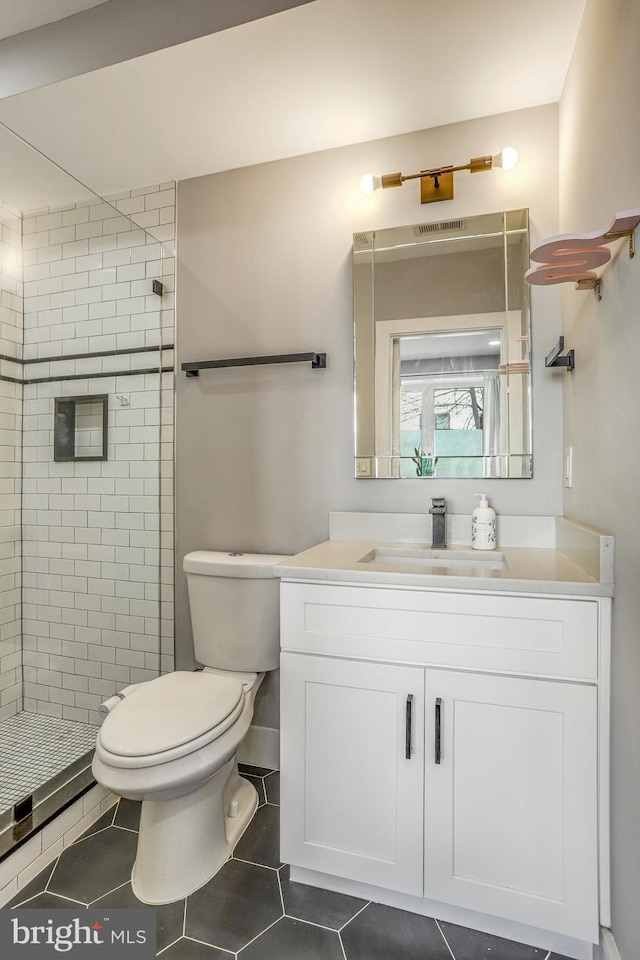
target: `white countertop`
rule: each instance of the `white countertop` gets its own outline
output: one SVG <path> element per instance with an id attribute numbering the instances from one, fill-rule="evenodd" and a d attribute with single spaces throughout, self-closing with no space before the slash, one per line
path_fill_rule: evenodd
<path id="1" fill-rule="evenodd" d="M 497 552 L 504 556 L 505 564 L 502 569 L 472 568 L 457 566 L 426 566 L 424 560 L 413 565 L 410 560 L 404 561 L 400 570 L 392 563 L 387 564 L 379 557 L 374 564 L 362 560 L 374 547 L 397 548 L 407 547 L 407 541 L 329 540 L 303 552 L 275 567 L 275 572 L 284 580 L 295 579 L 418 587 L 426 589 L 443 589 L 538 593 L 581 596 L 613 596 L 613 583 L 596 579 L 559 549 L 548 547 L 498 547 Z M 412 546 L 418 549 L 430 550 L 430 543 L 413 542 Z M 450 548 L 454 553 L 471 546 L 458 544 Z M 479 558 L 492 556 L 488 551 L 478 551 Z"/>

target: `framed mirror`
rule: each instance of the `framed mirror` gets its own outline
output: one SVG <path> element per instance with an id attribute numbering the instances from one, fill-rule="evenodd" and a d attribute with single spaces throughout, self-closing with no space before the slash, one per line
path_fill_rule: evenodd
<path id="1" fill-rule="evenodd" d="M 355 234 L 353 247 L 355 384 L 355 475 L 359 478 L 531 478 L 532 467 L 529 287 L 523 280 L 529 257 L 528 210 L 520 210 Z"/>

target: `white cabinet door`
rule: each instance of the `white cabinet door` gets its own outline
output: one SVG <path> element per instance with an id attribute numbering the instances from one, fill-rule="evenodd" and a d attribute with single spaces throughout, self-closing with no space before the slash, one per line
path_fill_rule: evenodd
<path id="1" fill-rule="evenodd" d="M 283 653 L 281 660 L 281 855 L 285 862 L 421 897 L 423 884 L 424 669 Z"/>
<path id="2" fill-rule="evenodd" d="M 598 940 L 597 855 L 597 702 L 595 686 L 455 672 L 435 669 L 427 671 L 425 706 L 426 715 L 425 836 L 425 897 L 590 941 Z M 436 763 L 436 707 L 440 709 L 440 762 Z"/>

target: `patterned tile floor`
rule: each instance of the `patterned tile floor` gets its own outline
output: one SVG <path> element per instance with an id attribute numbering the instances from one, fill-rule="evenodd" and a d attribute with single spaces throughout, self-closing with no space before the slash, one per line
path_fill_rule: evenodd
<path id="1" fill-rule="evenodd" d="M 214 878 L 188 898 L 157 908 L 157 955 L 170 960 L 567 960 L 541 950 L 352 897 L 321 890 L 290 881 L 288 867 L 279 861 L 279 773 L 246 765 L 240 770 L 257 788 L 261 803 L 251 824 L 227 862 Z M 139 804 L 122 800 L 37 877 L 8 905 L 47 908 L 66 907 L 70 905 L 119 908 L 140 906 L 131 889 L 130 874 L 136 851 Z"/>
<path id="2" fill-rule="evenodd" d="M 97 728 L 91 725 L 43 715 L 22 712 L 0 722 L 0 813 L 6 811 L 18 801 L 33 793 L 66 768 L 94 748 Z"/>

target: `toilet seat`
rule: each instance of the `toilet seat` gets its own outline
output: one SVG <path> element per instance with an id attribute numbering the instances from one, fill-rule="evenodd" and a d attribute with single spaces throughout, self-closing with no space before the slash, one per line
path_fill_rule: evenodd
<path id="1" fill-rule="evenodd" d="M 142 685 L 127 696 L 109 713 L 98 733 L 96 751 L 102 759 L 114 766 L 125 767 L 153 766 L 186 755 L 215 740 L 231 727 L 242 711 L 245 697 L 242 681 L 235 676 L 198 672 L 177 671 L 159 677 Z"/>

